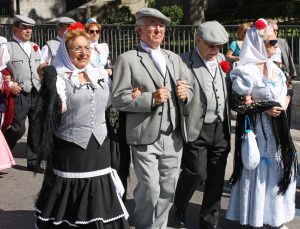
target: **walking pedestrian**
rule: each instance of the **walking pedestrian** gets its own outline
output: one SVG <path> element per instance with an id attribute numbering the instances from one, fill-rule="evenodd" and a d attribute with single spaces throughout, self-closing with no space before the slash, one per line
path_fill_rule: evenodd
<path id="1" fill-rule="evenodd" d="M 41 169 L 37 167 L 37 156 L 31 149 L 33 148 L 34 140 L 32 129 L 35 124 L 33 121 L 34 108 L 39 89 L 40 89 L 40 80 L 37 72 L 37 68 L 42 62 L 41 54 L 38 45 L 30 41 L 32 34 L 32 30 L 35 24 L 34 20 L 26 16 L 20 15 L 15 15 L 13 26 L 13 34 L 12 41 L 7 42 L 7 45 L 9 56 L 7 63 L 6 62 L 7 68 L 11 73 L 10 92 L 15 95 L 15 102 L 14 115 L 11 126 L 3 133 L 10 148 L 13 149 L 17 142 L 23 135 L 25 132 L 25 121 L 28 116 L 29 125 L 28 129 L 26 153 L 27 159 L 27 170 L 33 171 Z"/>
<path id="2" fill-rule="evenodd" d="M 134 191 L 135 208 L 134 213 L 135 225 L 136 229 L 167 228 L 168 213 L 173 202 L 180 166 L 184 128 L 183 109 L 189 102 L 192 96 L 192 91 L 188 83 L 186 67 L 178 55 L 170 51 L 160 48 L 167 27 L 171 20 L 154 8 L 143 8 L 136 13 L 136 31 L 140 39 L 140 43 L 136 49 L 121 54 L 118 58 L 114 69 L 113 92 L 112 105 L 122 111 L 126 112 L 126 134 L 127 142 L 132 148 L 133 163 L 137 177 L 138 183 Z"/>
<path id="3" fill-rule="evenodd" d="M 224 27 L 218 21 L 208 21 L 197 27 L 196 42 L 196 47 L 190 52 L 182 54 L 182 58 L 184 62 L 188 67 L 189 73 L 194 80 L 192 85 L 194 93 L 192 101 L 188 104 L 187 109 L 189 115 L 185 117 L 187 125 L 187 143 L 184 143 L 183 149 L 182 168 L 176 190 L 174 205 L 175 220 L 179 226 L 184 226 L 185 211 L 189 201 L 198 185 L 205 184 L 201 209 L 200 214 L 200 229 L 207 229 L 218 228 L 220 205 L 223 189 L 225 171 L 228 153 L 230 152 L 230 116 L 227 92 L 227 84 L 228 82 L 226 74 L 230 68 L 229 63 L 225 61 L 224 55 L 220 53 L 221 46 L 228 42 L 228 35 Z"/>

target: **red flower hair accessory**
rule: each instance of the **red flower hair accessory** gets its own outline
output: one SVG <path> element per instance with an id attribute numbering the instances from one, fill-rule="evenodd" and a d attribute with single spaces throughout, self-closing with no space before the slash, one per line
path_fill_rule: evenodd
<path id="1" fill-rule="evenodd" d="M 219 64 L 224 73 L 228 73 L 230 70 L 230 65 L 228 61 L 221 61 Z"/>
<path id="2" fill-rule="evenodd" d="M 70 24 L 69 28 L 68 26 L 68 31 L 71 31 L 79 29 L 84 30 L 85 30 L 85 28 L 81 22 L 78 22 Z"/>
<path id="3" fill-rule="evenodd" d="M 266 20 L 262 18 L 259 18 L 255 23 L 255 28 L 257 29 L 258 33 L 261 37 L 263 37 L 268 26 L 268 24 Z"/>
<path id="4" fill-rule="evenodd" d="M 37 52 L 39 48 L 40 47 L 36 44 L 34 44 L 33 47 L 34 51 Z"/>

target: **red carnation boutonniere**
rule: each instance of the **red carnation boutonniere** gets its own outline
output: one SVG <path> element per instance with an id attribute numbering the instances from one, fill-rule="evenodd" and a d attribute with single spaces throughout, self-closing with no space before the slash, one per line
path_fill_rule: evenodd
<path id="1" fill-rule="evenodd" d="M 35 52 L 37 52 L 39 48 L 40 47 L 36 44 L 32 46 L 34 47 L 33 48 Z"/>
<path id="2" fill-rule="evenodd" d="M 11 75 L 10 71 L 9 70 L 5 68 L 5 70 L 4 68 L 1 72 L 3 76 L 7 76 Z"/>
<path id="3" fill-rule="evenodd" d="M 224 73 L 228 73 L 230 70 L 230 66 L 229 62 L 225 61 L 221 61 L 219 64 Z"/>
<path id="4" fill-rule="evenodd" d="M 81 22 L 78 22 L 70 24 L 69 28 L 68 26 L 68 31 L 71 31 L 79 29 L 84 30 L 85 30 L 85 28 Z"/>

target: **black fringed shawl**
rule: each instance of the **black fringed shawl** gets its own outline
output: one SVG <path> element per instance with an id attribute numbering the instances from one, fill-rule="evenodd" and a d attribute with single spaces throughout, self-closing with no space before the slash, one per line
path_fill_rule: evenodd
<path id="1" fill-rule="evenodd" d="M 280 117 L 271 117 L 272 123 L 272 127 L 274 134 L 276 140 L 277 148 L 281 153 L 281 161 L 282 175 L 281 179 L 278 184 L 279 189 L 278 194 L 284 194 L 288 187 L 291 181 L 296 179 L 297 173 L 297 155 L 296 150 L 291 137 L 290 130 L 287 123 L 286 113 L 281 111 Z M 238 111 L 236 126 L 235 150 L 234 157 L 234 166 L 232 175 L 230 181 L 234 184 L 238 181 L 241 175 L 243 167 L 241 156 L 241 150 L 242 136 L 244 132 L 244 121 L 245 115 L 248 115 L 252 123 L 255 123 L 255 119 L 259 117 L 261 113 L 270 109 L 275 106 L 281 106 L 280 104 L 274 101 L 262 101 L 249 105 L 241 104 L 244 98 L 232 91 L 231 101 L 234 110 Z"/>
<path id="2" fill-rule="evenodd" d="M 39 158 L 39 164 L 46 159 L 49 163 L 49 157 L 52 153 L 54 141 L 54 134 L 60 121 L 61 113 L 61 104 L 59 96 L 57 92 L 56 84 L 57 78 L 57 72 L 54 66 L 47 66 L 43 68 L 44 73 L 43 78 L 41 81 L 41 87 L 35 108 L 36 116 L 36 124 L 35 135 L 37 136 L 35 150 L 38 154 Z M 47 167 L 49 166 L 47 162 Z"/>

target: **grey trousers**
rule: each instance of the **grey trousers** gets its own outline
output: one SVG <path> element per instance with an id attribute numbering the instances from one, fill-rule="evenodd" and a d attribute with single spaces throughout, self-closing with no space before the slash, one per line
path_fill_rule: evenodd
<path id="1" fill-rule="evenodd" d="M 134 191 L 135 208 L 134 212 L 135 222 L 135 228 L 140 229 L 163 229 L 167 227 L 168 218 L 168 214 L 174 200 L 176 186 L 179 174 L 182 152 L 182 136 L 179 127 L 178 129 L 168 135 L 160 134 L 158 140 L 151 145 L 140 145 L 132 146 L 133 159 L 133 163 L 138 181 L 138 183 Z"/>

